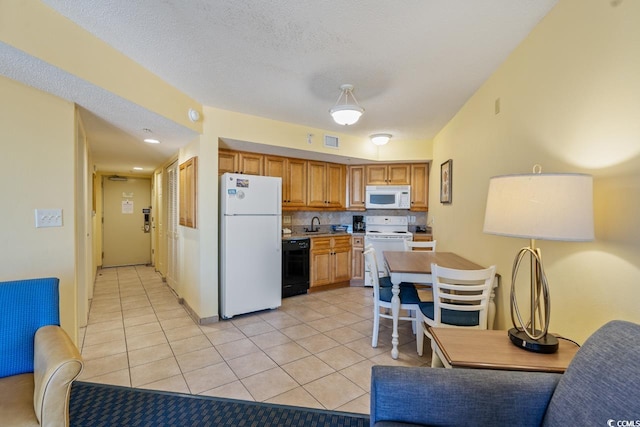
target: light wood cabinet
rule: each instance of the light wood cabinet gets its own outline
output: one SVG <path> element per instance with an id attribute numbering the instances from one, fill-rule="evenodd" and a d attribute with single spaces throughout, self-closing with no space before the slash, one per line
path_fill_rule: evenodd
<path id="1" fill-rule="evenodd" d="M 307 207 L 342 209 L 345 204 L 346 174 L 346 166 L 338 164 L 314 161 L 307 161 Z"/>
<path id="2" fill-rule="evenodd" d="M 310 289 L 326 286 L 337 287 L 335 286 L 347 285 L 351 277 L 352 264 L 351 259 L 351 238 L 348 234 L 344 236 L 324 237 L 319 237 L 311 238 L 310 267 L 311 274 L 310 283 Z"/>
<path id="3" fill-rule="evenodd" d="M 423 164 L 411 164 L 411 202 L 410 209 L 416 211 L 428 211 L 428 199 L 429 177 L 429 165 L 425 163 Z"/>
<path id="4" fill-rule="evenodd" d="M 363 165 L 347 166 L 347 185 L 348 183 L 347 191 L 348 192 L 347 199 L 347 210 L 365 210 L 365 204 L 366 200 L 365 195 L 365 166 Z"/>
<path id="5" fill-rule="evenodd" d="M 263 170 L 264 156 L 260 154 L 244 152 L 239 152 L 228 150 L 219 150 L 218 156 L 218 173 L 221 175 L 226 172 L 239 173 L 253 175 L 263 175 Z"/>
<path id="6" fill-rule="evenodd" d="M 197 157 L 193 157 L 179 165 L 179 186 L 180 190 L 179 207 L 179 224 L 187 227 L 196 228 L 197 198 Z"/>
<path id="7" fill-rule="evenodd" d="M 410 185 L 410 164 L 377 164 L 375 165 L 366 165 L 366 185 Z"/>
<path id="8" fill-rule="evenodd" d="M 359 236 L 354 235 L 352 238 L 352 266 L 351 281 L 364 281 L 364 258 L 363 254 L 364 250 L 364 236 L 357 235 Z"/>
<path id="9" fill-rule="evenodd" d="M 307 205 L 307 160 L 289 158 L 277 156 L 264 156 L 264 175 L 269 176 L 278 177 L 282 178 L 282 205 L 283 209 L 299 208 Z"/>

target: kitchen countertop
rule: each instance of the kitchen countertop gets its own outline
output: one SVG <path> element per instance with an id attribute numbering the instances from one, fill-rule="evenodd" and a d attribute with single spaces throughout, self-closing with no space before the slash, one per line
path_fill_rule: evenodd
<path id="1" fill-rule="evenodd" d="M 289 240 L 306 238 L 321 237 L 345 236 L 358 235 L 364 235 L 364 233 L 348 233 L 344 231 L 330 232 L 325 232 L 321 231 L 319 232 L 300 232 L 296 233 L 296 232 L 289 234 L 283 234 L 282 237 L 283 240 Z"/>
<path id="2" fill-rule="evenodd" d="M 283 234 L 282 237 L 283 240 L 289 240 L 305 238 L 320 237 L 326 237 L 346 235 L 360 236 L 364 236 L 366 234 L 363 232 L 350 233 L 342 231 L 334 232 L 329 232 L 321 231 L 319 232 L 296 232 L 289 234 Z M 428 236 L 432 236 L 432 233 L 428 232 L 413 232 L 414 235 Z"/>

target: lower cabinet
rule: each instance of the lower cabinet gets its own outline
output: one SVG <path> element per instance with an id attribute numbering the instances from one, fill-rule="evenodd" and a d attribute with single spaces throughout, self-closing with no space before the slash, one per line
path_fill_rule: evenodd
<path id="1" fill-rule="evenodd" d="M 350 284 L 352 266 L 351 259 L 352 246 L 351 248 L 351 236 L 345 235 L 346 236 L 318 237 L 311 238 L 311 256 L 310 268 L 311 272 L 310 289 L 312 291 L 324 287 L 336 287 Z"/>
<path id="2" fill-rule="evenodd" d="M 354 235 L 352 239 L 352 265 L 351 284 L 359 284 L 364 283 L 364 258 L 363 254 L 364 250 L 364 236 L 358 236 Z"/>

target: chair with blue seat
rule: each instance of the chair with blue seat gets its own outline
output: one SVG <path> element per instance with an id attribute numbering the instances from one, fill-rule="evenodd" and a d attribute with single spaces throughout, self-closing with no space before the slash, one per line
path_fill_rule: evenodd
<path id="1" fill-rule="evenodd" d="M 491 291 L 495 276 L 496 266 L 478 270 L 464 270 L 441 267 L 436 264 L 431 264 L 432 285 L 433 293 L 433 301 L 421 302 L 419 306 L 418 318 L 423 330 L 424 335 L 432 340 L 428 327 L 458 327 L 482 329 L 487 329 L 488 310 Z M 437 354 L 432 352 L 432 366 L 439 366 Z M 418 354 L 422 355 L 423 350 L 421 343 L 418 343 Z"/>
<path id="2" fill-rule="evenodd" d="M 55 278 L 35 279 L 0 282 L 0 375 L 0 424 L 15 426 L 69 426 L 69 400 L 72 381 L 76 379 L 82 370 L 83 363 L 78 350 L 59 324 L 59 299 L 58 290 L 59 280 Z"/>
<path id="3" fill-rule="evenodd" d="M 392 290 L 390 281 L 388 277 L 384 278 L 378 277 L 378 270 L 374 247 L 368 247 L 364 253 L 365 268 L 370 272 L 369 277 L 374 290 L 374 315 L 373 324 L 372 347 L 377 347 L 378 338 L 379 332 L 380 318 L 385 318 L 392 319 L 392 315 L 388 312 L 391 308 Z M 412 317 L 410 313 L 416 313 L 419 309 L 418 303 L 420 302 L 416 288 L 409 284 L 401 285 L 399 294 L 400 302 L 400 310 L 408 310 L 409 316 L 400 316 L 398 320 L 408 321 L 412 322 L 413 330 L 416 335 L 422 336 L 419 326 L 417 316 Z M 389 283 L 389 286 L 380 286 L 381 279 Z M 383 314 L 381 308 L 386 310 Z"/>

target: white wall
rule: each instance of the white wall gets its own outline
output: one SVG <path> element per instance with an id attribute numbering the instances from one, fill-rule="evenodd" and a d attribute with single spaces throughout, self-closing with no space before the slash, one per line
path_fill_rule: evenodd
<path id="1" fill-rule="evenodd" d="M 542 251 L 551 289 L 552 305 L 551 330 L 582 341 L 602 324 L 611 319 L 624 319 L 640 323 L 640 311 L 637 306 L 640 299 L 640 105 L 640 24 L 640 2 L 619 2 L 617 7 L 606 1 L 562 0 L 434 139 L 434 158 L 430 192 L 430 218 L 434 219 L 434 232 L 440 250 L 455 251 L 481 264 L 496 263 L 504 281 L 499 294 L 498 327 L 510 327 L 508 290 L 513 259 L 519 248 L 528 244 L 526 240 L 486 235 L 482 233 L 488 181 L 494 175 L 530 172 L 534 164 L 541 164 L 544 172 L 585 172 L 594 175 L 595 241 L 587 243 L 537 242 Z M 453 159 L 453 204 L 439 204 L 439 167 L 446 159 Z M 494 115 L 494 101 L 499 98 L 502 112 Z"/>

